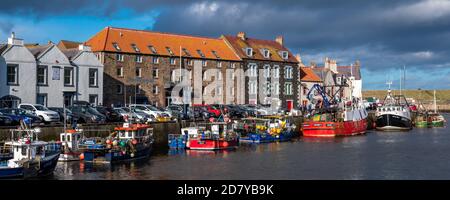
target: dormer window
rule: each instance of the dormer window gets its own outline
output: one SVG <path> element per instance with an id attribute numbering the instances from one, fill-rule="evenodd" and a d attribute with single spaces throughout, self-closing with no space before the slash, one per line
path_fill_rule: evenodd
<path id="1" fill-rule="evenodd" d="M 166 47 L 167 50 L 170 55 L 173 56 L 174 54 L 172 50 L 168 47 Z"/>
<path id="2" fill-rule="evenodd" d="M 114 42 L 113 44 L 112 42 L 113 47 L 118 51 L 121 51 L 121 49 L 118 44 Z"/>
<path id="3" fill-rule="evenodd" d="M 153 53 L 151 54 L 157 54 L 157 52 L 155 48 L 151 45 L 148 46 L 149 50 Z"/>
<path id="4" fill-rule="evenodd" d="M 218 59 L 220 59 L 220 56 L 218 56 L 217 52 L 213 50 L 211 51 L 214 56 Z"/>
<path id="5" fill-rule="evenodd" d="M 267 49 L 263 49 L 263 54 L 264 58 L 270 58 L 270 51 Z"/>
<path id="6" fill-rule="evenodd" d="M 203 59 L 205 56 L 201 50 L 197 50 L 197 52 Z"/>
<path id="7" fill-rule="evenodd" d="M 185 48 L 183 48 L 182 51 L 184 52 L 185 56 L 189 56 L 190 58 L 191 55 L 187 49 Z"/>
<path id="8" fill-rule="evenodd" d="M 136 44 L 131 44 L 131 46 L 135 52 L 140 52 L 140 50 L 137 46 Z"/>
<path id="9" fill-rule="evenodd" d="M 281 51 L 280 54 L 283 59 L 287 60 L 288 58 L 288 52 L 286 51 Z"/>
<path id="10" fill-rule="evenodd" d="M 245 50 L 246 54 L 248 57 L 252 57 L 253 55 L 253 49 L 251 48 L 246 48 Z"/>

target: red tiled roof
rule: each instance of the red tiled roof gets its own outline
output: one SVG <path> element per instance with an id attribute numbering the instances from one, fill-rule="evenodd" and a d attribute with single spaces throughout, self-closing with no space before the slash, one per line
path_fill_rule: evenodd
<path id="1" fill-rule="evenodd" d="M 222 39 L 173 34 L 148 31 L 119 28 L 107 27 L 86 41 L 86 45 L 91 46 L 92 51 L 120 52 L 138 54 L 154 54 L 149 48 L 149 46 L 153 46 L 156 51 L 156 55 L 173 56 L 180 57 L 180 47 L 186 49 L 191 56 L 187 56 L 183 50 L 181 51 L 182 56 L 196 58 L 217 59 L 237 61 L 241 60 L 226 43 Z M 116 50 L 112 43 L 116 43 L 120 47 L 120 51 Z M 140 51 L 136 52 L 132 45 L 133 43 Z M 213 50 L 220 57 L 218 58 L 214 55 Z M 172 51 L 171 55 L 167 49 L 167 46 Z M 200 50 L 204 57 L 197 52 Z"/>
<path id="2" fill-rule="evenodd" d="M 78 42 L 63 40 L 61 40 L 57 45 L 61 50 L 66 49 L 71 49 L 78 48 L 80 44 L 83 44 L 79 42 Z"/>
<path id="3" fill-rule="evenodd" d="M 308 67 L 300 67 L 301 73 L 301 81 L 306 82 L 321 82 L 321 81 L 320 77 L 316 75 L 312 68 Z"/>
<path id="4" fill-rule="evenodd" d="M 244 40 L 236 36 L 225 35 L 221 37 L 227 40 L 239 56 L 239 57 L 244 58 L 261 60 L 265 60 L 285 62 L 289 62 L 298 63 L 298 62 L 294 55 L 286 48 L 282 45 L 275 41 L 269 40 L 263 40 L 251 38 L 247 38 Z M 247 56 L 244 49 L 248 47 L 253 48 L 253 56 L 251 57 Z M 268 49 L 271 55 L 270 58 L 265 58 L 261 52 L 262 49 Z M 281 51 L 288 51 L 288 59 L 284 60 L 279 53 Z"/>

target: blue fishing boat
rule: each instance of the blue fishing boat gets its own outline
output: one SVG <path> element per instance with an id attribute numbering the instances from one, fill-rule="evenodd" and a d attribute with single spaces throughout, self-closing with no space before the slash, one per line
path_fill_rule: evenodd
<path id="1" fill-rule="evenodd" d="M 168 137 L 168 145 L 170 149 L 185 149 L 186 147 L 186 143 L 188 135 L 180 134 L 169 134 Z"/>
<path id="2" fill-rule="evenodd" d="M 267 116 L 264 118 L 244 118 L 239 122 L 235 123 L 234 128 L 240 135 L 239 141 L 242 143 L 260 143 L 281 142 L 288 141 L 296 136 L 295 131 L 295 125 L 291 124 L 289 120 L 282 116 Z"/>
<path id="3" fill-rule="evenodd" d="M 79 157 L 85 162 L 104 163 L 108 163 L 149 157 L 151 153 L 154 141 L 153 136 L 153 128 L 145 124 L 131 124 L 127 122 L 120 127 L 116 127 L 114 132 L 107 138 L 90 138 L 80 141 L 79 148 L 82 153 Z"/>
<path id="4" fill-rule="evenodd" d="M 12 153 L 12 158 L 0 160 L 0 178 L 27 178 L 44 176 L 52 174 L 57 164 L 61 149 L 61 144 L 53 142 L 46 142 L 38 140 L 38 134 L 41 129 L 27 129 L 23 128 L 19 129 L 10 130 L 11 134 L 11 140 L 4 143 L 2 149 L 4 154 Z"/>

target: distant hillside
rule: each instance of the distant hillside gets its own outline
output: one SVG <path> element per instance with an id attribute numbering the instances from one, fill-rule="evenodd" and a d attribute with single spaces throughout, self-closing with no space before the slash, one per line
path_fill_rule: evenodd
<path id="1" fill-rule="evenodd" d="M 402 93 L 405 97 L 409 98 L 413 98 L 422 102 L 427 103 L 433 101 L 433 90 L 403 90 Z M 450 102 L 450 90 L 436 90 L 436 95 L 437 103 L 440 104 L 449 104 Z M 362 92 L 363 96 L 363 98 L 371 97 L 375 97 L 383 100 L 387 92 L 386 90 L 372 90 L 370 91 L 364 91 Z M 399 90 L 393 90 L 393 94 L 399 94 Z"/>

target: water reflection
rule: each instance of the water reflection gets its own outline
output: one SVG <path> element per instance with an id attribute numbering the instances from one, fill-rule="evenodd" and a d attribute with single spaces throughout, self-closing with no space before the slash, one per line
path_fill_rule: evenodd
<path id="1" fill-rule="evenodd" d="M 447 128 L 436 128 L 414 129 L 408 132 L 386 132 L 370 131 L 361 136 L 329 138 L 298 138 L 291 142 L 260 144 L 244 144 L 235 150 L 212 151 L 178 150 L 163 148 L 157 149 L 149 159 L 108 165 L 101 165 L 79 162 L 59 163 L 52 179 L 252 179 L 256 180 L 273 179 L 450 179 L 450 130 L 447 124 Z M 450 115 L 445 115 L 448 120 Z"/>

